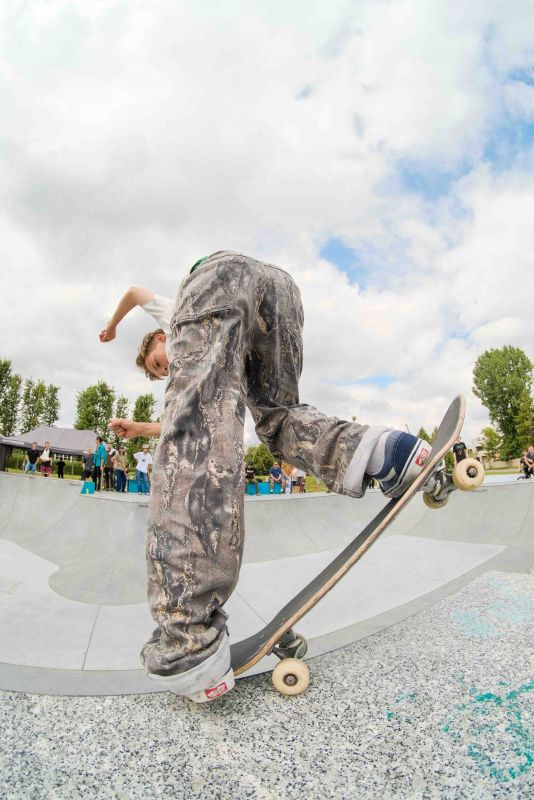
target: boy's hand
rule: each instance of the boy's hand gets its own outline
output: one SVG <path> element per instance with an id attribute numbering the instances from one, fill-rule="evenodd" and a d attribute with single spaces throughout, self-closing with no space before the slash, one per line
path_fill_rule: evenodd
<path id="1" fill-rule="evenodd" d="M 128 439 L 133 438 L 139 435 L 138 430 L 138 423 L 131 420 L 119 418 L 114 418 L 109 421 L 109 428 L 116 434 L 122 438 Z"/>
<path id="2" fill-rule="evenodd" d="M 116 325 L 109 325 L 99 333 L 99 338 L 101 342 L 108 342 L 113 340 L 116 336 Z"/>

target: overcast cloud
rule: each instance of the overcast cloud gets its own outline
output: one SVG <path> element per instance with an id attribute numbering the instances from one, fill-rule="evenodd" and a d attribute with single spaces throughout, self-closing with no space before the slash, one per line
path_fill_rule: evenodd
<path id="1" fill-rule="evenodd" d="M 300 399 L 339 417 L 411 428 L 434 427 L 452 396 L 463 391 L 469 400 L 465 436 L 470 443 L 489 419 L 471 391 L 473 362 L 486 348 L 518 345 L 534 360 L 533 308 L 534 302 L 534 6 L 530 0 L 371 0 L 367 2 L 242 0 L 41 2 L 3 2 L 0 14 L 0 157 L 2 161 L 0 237 L 2 357 L 11 359 L 16 372 L 61 385 L 61 425 L 73 425 L 76 392 L 101 378 L 131 398 L 152 389 L 161 403 L 163 384 L 148 384 L 133 362 L 139 339 L 153 325 L 139 309 L 122 324 L 117 341 L 102 346 L 97 338 L 119 297 L 133 283 L 171 296 L 190 264 L 217 249 L 234 249 L 278 264 L 292 273 L 302 290 L 305 312 L 305 360 Z M 255 440 L 249 419 L 246 441 Z"/>

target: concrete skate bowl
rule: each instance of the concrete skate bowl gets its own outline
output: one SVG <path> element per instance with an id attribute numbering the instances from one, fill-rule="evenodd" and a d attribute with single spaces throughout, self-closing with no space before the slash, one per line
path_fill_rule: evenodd
<path id="1" fill-rule="evenodd" d="M 0 688 L 56 694 L 123 694 L 155 691 L 140 668 L 138 652 L 154 626 L 146 607 L 144 545 L 147 511 L 145 499 L 80 495 L 80 484 L 0 473 Z M 299 623 L 298 629 L 307 637 L 312 658 L 389 626 L 436 602 L 490 569 L 528 572 L 534 565 L 534 486 L 525 480 L 504 485 L 485 485 L 473 493 L 456 493 L 446 507 L 438 511 L 429 510 L 416 497 L 382 537 L 329 595 Z M 369 493 L 360 501 L 336 495 L 270 496 L 245 499 L 246 539 L 243 566 L 238 586 L 227 604 L 231 639 L 238 640 L 255 632 L 346 545 L 385 503 L 378 492 Z M 268 670 L 277 662 L 265 658 L 254 671 Z"/>

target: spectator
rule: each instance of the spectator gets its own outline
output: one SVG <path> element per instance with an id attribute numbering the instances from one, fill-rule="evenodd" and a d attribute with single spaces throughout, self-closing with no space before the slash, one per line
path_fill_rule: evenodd
<path id="1" fill-rule="evenodd" d="M 96 437 L 96 448 L 93 457 L 93 480 L 95 484 L 95 491 L 101 491 L 101 487 L 103 471 L 106 464 L 107 456 L 106 447 L 101 437 Z"/>
<path id="2" fill-rule="evenodd" d="M 531 478 L 534 473 L 534 453 L 529 453 L 528 450 L 523 452 L 520 462 L 521 467 L 524 473 L 524 478 Z"/>
<path id="3" fill-rule="evenodd" d="M 31 448 L 27 449 L 25 456 L 26 460 L 24 471 L 34 474 L 37 470 L 37 461 L 39 458 L 39 451 L 36 442 L 33 442 Z"/>
<path id="4" fill-rule="evenodd" d="M 40 470 L 44 477 L 49 477 L 52 471 L 52 457 L 49 442 L 45 442 L 44 448 L 40 455 L 40 459 L 41 463 Z"/>
<path id="5" fill-rule="evenodd" d="M 282 462 L 283 486 L 283 490 L 287 493 L 292 493 L 293 488 L 292 481 L 292 473 L 293 467 L 286 462 Z"/>
<path id="6" fill-rule="evenodd" d="M 136 476 L 138 488 L 138 493 L 149 494 L 148 475 L 148 469 L 153 463 L 151 455 L 148 450 L 148 445 L 143 445 L 142 451 L 134 454 L 134 458 L 136 459 Z"/>
<path id="7" fill-rule="evenodd" d="M 293 471 L 294 475 L 292 473 L 292 480 L 294 480 L 294 484 L 296 487 L 298 493 L 306 493 L 306 488 L 305 484 L 306 480 L 306 475 L 305 471 L 295 467 Z"/>
<path id="8" fill-rule="evenodd" d="M 104 473 L 105 487 L 106 491 L 114 490 L 114 467 L 115 461 L 114 461 L 117 451 L 111 445 L 107 445 L 106 450 L 106 463 L 104 467 Z"/>
<path id="9" fill-rule="evenodd" d="M 286 461 L 282 461 L 282 474 L 284 481 L 284 487 L 283 491 L 287 492 L 289 495 L 293 490 L 293 483 L 291 479 L 291 474 L 293 471 L 293 466 Z"/>
<path id="10" fill-rule="evenodd" d="M 255 487 L 256 491 L 256 495 L 260 494 L 259 489 L 258 480 L 255 474 L 255 469 L 251 463 L 247 462 L 245 469 L 245 492 L 249 491 L 248 490 L 248 486 L 251 482 Z"/>
<path id="11" fill-rule="evenodd" d="M 467 449 L 465 444 L 460 437 L 457 437 L 456 441 L 452 448 L 454 455 L 456 464 L 463 460 L 467 457 Z"/>
<path id="12" fill-rule="evenodd" d="M 82 464 L 83 468 L 82 475 L 83 480 L 86 481 L 93 476 L 93 468 L 94 464 L 93 457 L 93 450 L 89 447 L 86 452 L 82 454 Z"/>
<path id="13" fill-rule="evenodd" d="M 282 492 L 284 489 L 284 479 L 282 471 L 279 462 L 274 462 L 273 466 L 269 469 L 269 476 L 270 492 L 273 493 L 275 484 L 279 484 Z"/>
<path id="14" fill-rule="evenodd" d="M 58 460 L 57 461 L 58 475 L 58 479 L 64 479 L 64 470 L 66 462 L 64 460 L 62 455 L 60 455 Z"/>
<path id="15" fill-rule="evenodd" d="M 114 459 L 115 463 L 114 468 L 116 480 L 116 491 L 123 494 L 126 490 L 127 478 L 126 457 L 125 448 L 120 446 Z"/>

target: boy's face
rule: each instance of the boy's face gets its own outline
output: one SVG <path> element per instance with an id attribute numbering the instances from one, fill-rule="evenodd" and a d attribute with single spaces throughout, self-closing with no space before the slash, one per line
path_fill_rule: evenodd
<path id="1" fill-rule="evenodd" d="M 155 337 L 156 344 L 149 354 L 145 357 L 145 364 L 148 370 L 155 376 L 159 378 L 167 377 L 169 373 L 169 365 L 165 347 L 166 338 L 164 334 L 157 334 Z"/>

